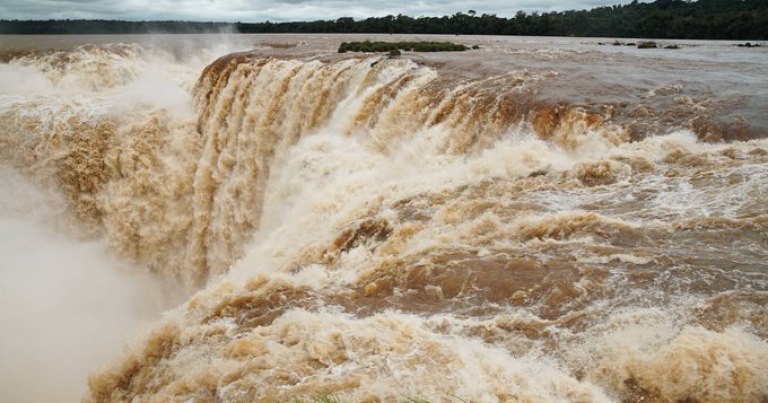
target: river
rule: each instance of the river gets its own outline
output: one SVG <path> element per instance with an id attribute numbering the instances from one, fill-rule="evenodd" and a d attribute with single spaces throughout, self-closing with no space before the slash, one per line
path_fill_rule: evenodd
<path id="1" fill-rule="evenodd" d="M 143 35 L 135 36 L 3 36 L 0 47 L 0 245 L 1 310 L 0 401 L 84 400 L 89 401 L 287 401 L 323 397 L 349 401 L 764 402 L 768 397 L 768 73 L 767 47 L 745 48 L 726 41 L 660 41 L 658 49 L 640 49 L 611 39 L 378 35 Z M 336 54 L 341 41 L 364 40 L 445 40 L 479 47 L 458 53 Z"/>

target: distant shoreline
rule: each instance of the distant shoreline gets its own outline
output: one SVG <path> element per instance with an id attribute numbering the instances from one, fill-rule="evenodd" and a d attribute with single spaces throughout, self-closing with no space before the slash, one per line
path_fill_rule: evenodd
<path id="1" fill-rule="evenodd" d="M 700 0 L 696 2 L 686 2 L 682 0 L 658 0 L 652 3 L 640 3 L 636 1 L 630 4 L 595 8 L 588 10 L 527 14 L 521 11 L 509 18 L 488 14 L 477 14 L 474 10 L 443 17 L 413 17 L 401 15 L 369 18 L 356 20 L 350 17 L 327 20 L 291 22 L 251 22 L 137 21 L 111 20 L 0 20 L 0 34 L 13 35 L 158 34 L 273 33 L 316 34 L 429 34 L 456 35 L 496 35 L 676 39 L 732 40 L 768 40 L 768 3 L 764 0 L 747 0 L 736 2 L 729 0 Z"/>

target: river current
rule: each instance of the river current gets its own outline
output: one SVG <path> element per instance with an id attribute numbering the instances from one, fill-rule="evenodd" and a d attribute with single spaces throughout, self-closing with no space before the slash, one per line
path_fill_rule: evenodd
<path id="1" fill-rule="evenodd" d="M 768 52 L 719 41 L 663 41 L 656 50 L 615 44 L 613 39 L 572 38 L 287 35 L 3 36 L 0 45 L 0 307 L 0 401 L 289 401 L 324 396 L 344 401 L 589 402 L 766 402 L 768 391 Z M 480 47 L 459 53 L 383 55 L 335 53 L 341 41 L 366 40 L 446 40 Z"/>

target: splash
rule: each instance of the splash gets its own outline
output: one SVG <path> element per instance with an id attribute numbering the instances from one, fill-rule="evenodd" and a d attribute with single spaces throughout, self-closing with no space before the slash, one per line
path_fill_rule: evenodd
<path id="1" fill-rule="evenodd" d="M 763 139 L 714 143 L 693 126 L 701 109 L 693 107 L 663 131 L 639 133 L 635 119 L 609 104 L 598 107 L 545 101 L 539 93 L 564 76 L 551 70 L 517 69 L 479 78 L 457 79 L 450 68 L 434 68 L 408 59 L 262 56 L 257 52 L 228 54 L 207 66 L 199 75 L 176 65 L 186 78 L 149 75 L 145 51 L 126 52 L 105 46 L 106 59 L 128 58 L 97 81 L 85 68 L 87 99 L 77 102 L 47 95 L 5 97 L 0 122 L 3 161 L 44 186 L 60 189 L 80 231 L 105 238 L 117 254 L 196 293 L 109 368 L 90 376 L 88 398 L 95 401 L 150 400 L 280 401 L 329 393 L 346 401 L 388 400 L 469 401 L 760 401 L 768 397 L 768 329 L 764 320 L 768 296 L 766 218 L 763 205 L 768 173 L 768 143 Z M 41 67 L 56 64 L 44 58 L 9 63 L 14 70 L 36 68 L 56 91 L 70 91 L 67 81 Z M 159 101 L 145 95 L 145 88 L 160 82 L 179 92 Z M 671 85 L 655 89 L 648 97 L 682 96 L 683 87 Z"/>

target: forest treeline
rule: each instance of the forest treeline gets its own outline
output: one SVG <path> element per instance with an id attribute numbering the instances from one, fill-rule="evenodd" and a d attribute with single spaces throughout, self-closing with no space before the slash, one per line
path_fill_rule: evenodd
<path id="1" fill-rule="evenodd" d="M 67 20 L 0 20 L 0 34 L 126 34 L 149 33 L 202 33 L 225 32 L 250 33 L 395 33 L 428 34 L 572 36 L 591 37 L 637 37 L 650 38 L 768 40 L 768 0 L 657 0 L 651 3 L 641 3 L 636 0 L 629 4 L 601 7 L 589 10 L 536 13 L 517 12 L 516 16 L 505 18 L 490 14 L 479 14 L 474 10 L 441 17 L 412 17 L 404 15 L 377 17 L 356 20 L 349 17 L 327 20 L 296 22 L 270 22 L 244 23 L 165 21 Z"/>

